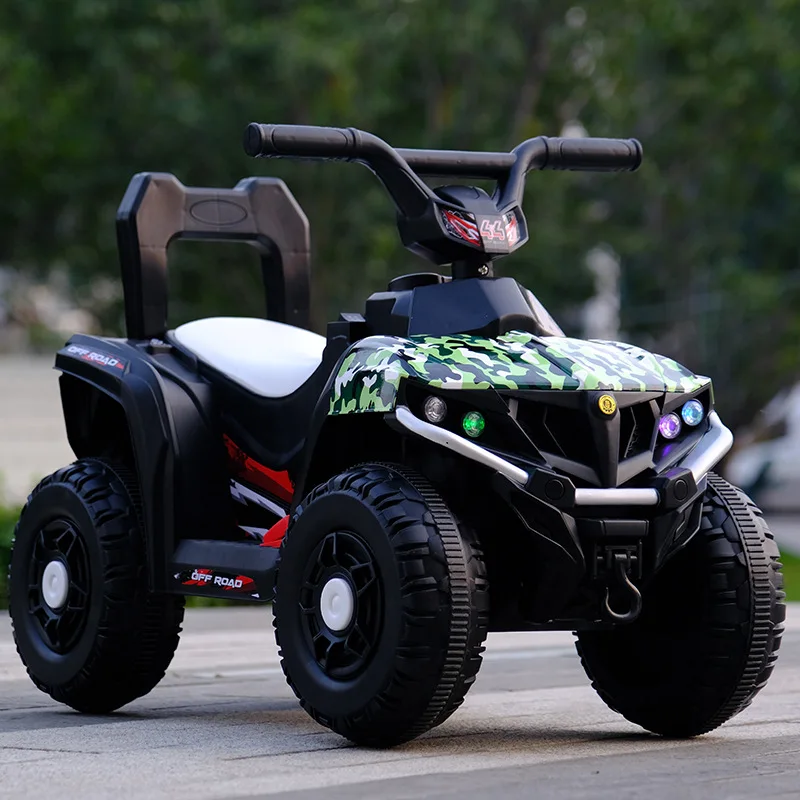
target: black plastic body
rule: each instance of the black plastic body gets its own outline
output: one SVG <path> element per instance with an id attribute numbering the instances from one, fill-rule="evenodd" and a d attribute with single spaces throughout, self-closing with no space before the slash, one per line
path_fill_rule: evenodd
<path id="1" fill-rule="evenodd" d="M 553 321 L 531 298 L 530 293 L 512 278 L 445 280 L 433 281 L 424 273 L 421 284 L 414 285 L 414 276 L 405 276 L 401 288 L 373 294 L 366 301 L 363 330 L 366 335 L 442 335 L 460 333 L 492 337 L 515 330 L 522 330 L 545 336 L 564 335 Z"/>
<path id="2" fill-rule="evenodd" d="M 688 543 L 699 527 L 704 486 L 697 487 L 689 470 L 673 470 L 647 483 L 658 487 L 662 500 L 658 506 L 645 508 L 575 507 L 574 502 L 575 485 L 561 473 L 542 467 L 534 469 L 527 487 L 520 487 L 500 475 L 494 476 L 493 488 L 513 511 L 529 534 L 532 560 L 518 603 L 511 611 L 496 616 L 494 629 L 535 629 L 539 627 L 584 629 L 606 625 L 597 600 L 604 590 L 609 577 L 608 554 L 626 553 L 630 559 L 630 576 L 641 586 L 646 585 L 667 561 Z M 555 486 L 563 488 L 563 494 L 554 502 Z M 680 501 L 676 498 L 675 486 L 679 487 Z M 590 601 L 582 603 L 580 598 L 589 596 Z"/>
<path id="3" fill-rule="evenodd" d="M 199 364 L 168 341 L 136 342 L 75 335 L 57 356 L 68 437 L 77 456 L 120 458 L 135 466 L 139 478 L 151 590 L 269 602 L 279 539 L 269 548 L 245 537 L 242 530 L 261 529 L 264 539 L 312 487 L 356 462 L 385 460 L 408 464 L 430 478 L 465 523 L 476 526 L 491 557 L 524 566 L 513 606 L 499 604 L 491 622 L 494 629 L 589 628 L 610 624 L 598 613 L 599 599 L 608 581 L 608 553 L 624 553 L 631 561 L 631 577 L 644 585 L 697 531 L 703 486 L 696 485 L 689 471 L 668 467 L 683 450 L 674 450 L 668 462 L 653 441 L 628 459 L 620 457 L 624 445 L 618 428 L 592 414 L 588 406 L 596 393 L 572 391 L 477 391 L 445 393 L 455 421 L 465 409 L 480 408 L 488 421 L 484 446 L 524 466 L 532 476 L 524 488 L 451 452 L 410 437 L 388 414 L 356 414 L 337 419 L 328 416 L 330 389 L 350 343 L 342 329 L 333 329 L 318 385 L 310 381 L 305 408 L 292 396 L 266 408 L 263 399 L 228 394 L 230 382 Z M 583 419 L 589 426 L 582 460 L 560 459 L 543 448 L 526 411 L 552 405 L 569 408 L 575 420 Z M 575 487 L 630 485 L 657 488 L 661 501 L 654 507 L 589 508 L 575 506 Z M 620 418 L 630 403 L 651 416 L 638 422 L 653 428 L 660 414 L 677 407 L 688 395 L 630 392 L 615 392 Z M 409 293 L 476 286 L 481 296 L 491 287 L 524 293 L 510 278 L 491 281 L 435 282 L 429 277 Z M 401 401 L 420 416 L 422 400 L 439 389 L 403 383 Z M 365 318 L 351 314 L 340 325 L 365 334 Z M 283 474 L 288 491 L 275 491 L 273 482 Z M 256 504 L 243 503 L 241 493 L 253 495 Z M 278 448 L 281 434 L 291 446 Z"/>

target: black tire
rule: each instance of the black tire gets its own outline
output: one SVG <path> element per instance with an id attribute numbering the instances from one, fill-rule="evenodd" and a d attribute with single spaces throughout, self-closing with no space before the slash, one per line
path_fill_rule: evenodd
<path id="1" fill-rule="evenodd" d="M 177 647 L 184 608 L 183 597 L 148 593 L 145 550 L 139 512 L 139 495 L 136 480 L 125 467 L 93 459 L 82 459 L 44 479 L 31 493 L 16 528 L 9 569 L 10 613 L 16 647 L 35 685 L 54 699 L 85 713 L 109 713 L 148 693 L 164 675 Z M 69 577 L 67 599 L 54 608 L 47 604 L 43 585 L 45 565 L 61 560 Z"/>
<path id="2" fill-rule="evenodd" d="M 350 469 L 313 490 L 296 509 L 281 549 L 274 607 L 276 636 L 287 681 L 313 719 L 360 745 L 389 746 L 408 741 L 444 721 L 461 704 L 479 669 L 488 625 L 489 592 L 482 552 L 475 536 L 460 527 L 442 500 L 421 476 L 395 465 L 369 464 Z M 341 576 L 357 594 L 350 624 L 336 633 L 321 619 L 321 588 L 331 577 Z"/>
<path id="3" fill-rule="evenodd" d="M 743 492 L 714 474 L 709 475 L 700 529 L 685 549 L 668 562 L 643 593 L 643 613 L 637 621 L 608 632 L 585 632 L 578 635 L 578 650 L 594 688 L 609 707 L 645 729 L 669 737 L 689 737 L 709 732 L 746 708 L 769 678 L 777 658 L 785 616 L 783 581 L 777 545 L 759 510 Z"/>

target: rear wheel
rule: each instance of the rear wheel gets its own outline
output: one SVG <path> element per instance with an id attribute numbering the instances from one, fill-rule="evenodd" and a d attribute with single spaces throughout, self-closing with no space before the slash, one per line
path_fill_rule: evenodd
<path id="1" fill-rule="evenodd" d="M 17 649 L 35 685 L 55 699 L 85 713 L 108 713 L 149 692 L 162 678 L 176 649 L 183 615 L 183 597 L 148 593 L 144 542 L 139 518 L 139 494 L 135 479 L 125 467 L 93 459 L 83 459 L 43 480 L 33 491 L 16 527 L 9 572 L 11 620 Z"/>
<path id="2" fill-rule="evenodd" d="M 769 678 L 776 660 L 786 614 L 779 551 L 759 509 L 738 489 L 717 476 L 709 474 L 700 530 L 686 548 L 664 567 L 644 593 L 642 614 L 636 622 L 608 632 L 585 632 L 578 635 L 578 652 L 595 689 L 609 706 L 633 722 L 653 732 L 674 737 L 688 737 L 711 731 L 747 707 Z"/>
<path id="3" fill-rule="evenodd" d="M 318 487 L 298 506 L 282 546 L 274 607 L 276 634 L 287 680 L 308 713 L 319 722 L 357 743 L 385 746 L 407 741 L 442 722 L 459 706 L 478 672 L 488 623 L 488 587 L 481 549 L 471 533 L 461 530 L 445 504 L 423 478 L 400 466 L 374 464 L 355 467 Z"/>

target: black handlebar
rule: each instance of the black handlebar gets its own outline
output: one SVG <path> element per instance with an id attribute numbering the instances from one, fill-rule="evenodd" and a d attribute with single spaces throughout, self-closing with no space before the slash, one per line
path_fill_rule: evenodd
<path id="1" fill-rule="evenodd" d="M 433 176 L 448 176 L 470 178 L 489 178 L 498 180 L 508 174 L 516 159 L 512 153 L 494 152 L 460 151 L 409 149 L 396 149 L 400 155 L 417 174 Z"/>
<path id="2" fill-rule="evenodd" d="M 500 186 L 499 207 L 505 208 L 520 202 L 526 173 L 533 169 L 592 171 L 634 171 L 641 165 L 643 148 L 636 139 L 573 138 L 537 137 L 520 144 L 511 153 L 404 149 L 395 149 L 374 135 L 357 129 L 251 123 L 245 131 L 244 148 L 248 155 L 255 157 L 301 158 L 358 161 L 372 169 L 386 186 L 402 213 L 411 216 L 421 212 L 433 193 L 418 175 L 450 176 L 497 179 Z"/>
<path id="3" fill-rule="evenodd" d="M 384 141 L 372 134 L 352 128 L 345 129 L 310 126 L 280 125 L 250 123 L 245 131 L 244 148 L 247 154 L 256 157 L 298 158 L 357 161 L 371 168 L 386 187 L 401 213 L 408 217 L 414 217 L 423 213 L 433 194 L 429 187 L 413 172 L 399 154 Z"/>
<path id="4" fill-rule="evenodd" d="M 634 171 L 640 166 L 642 159 L 642 148 L 637 139 L 578 138 L 550 138 L 546 140 L 548 153 L 545 163 L 540 166 L 541 169 L 596 171 Z"/>
<path id="5" fill-rule="evenodd" d="M 532 144 L 533 158 L 528 168 L 559 170 L 600 171 L 634 171 L 640 166 L 642 159 L 642 146 L 637 140 L 591 138 L 573 139 L 538 137 L 528 141 Z M 422 175 L 430 175 L 501 179 L 507 176 L 517 161 L 517 153 L 400 149 L 396 150 L 414 171 Z"/>
<path id="6" fill-rule="evenodd" d="M 246 128 L 244 146 L 246 154 L 255 157 L 287 157 L 341 159 L 357 158 L 364 145 L 363 136 L 371 136 L 355 129 L 350 129 L 297 125 L 281 125 L 252 123 Z"/>

